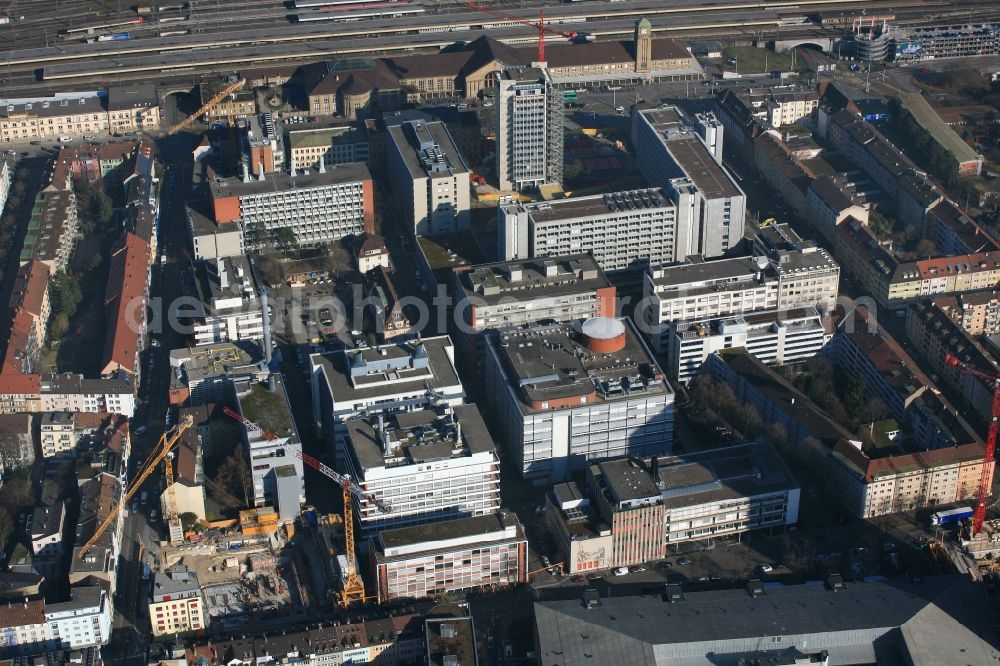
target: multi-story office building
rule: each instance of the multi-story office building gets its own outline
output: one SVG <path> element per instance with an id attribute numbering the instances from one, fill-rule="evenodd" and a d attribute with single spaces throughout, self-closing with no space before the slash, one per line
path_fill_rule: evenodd
<path id="1" fill-rule="evenodd" d="M 499 190 L 506 192 L 535 188 L 545 184 L 561 185 L 563 173 L 563 97 L 561 91 L 554 89 L 547 67 L 508 67 L 498 72 L 495 104 L 496 112 L 496 153 Z"/>
<path id="2" fill-rule="evenodd" d="M 373 539 L 370 554 L 379 604 L 398 599 L 421 599 L 455 591 L 510 586 L 527 582 L 527 541 L 522 527 L 513 513 L 502 511 L 494 514 L 456 519 L 440 523 L 382 531 Z"/>
<path id="3" fill-rule="evenodd" d="M 154 83 L 136 83 L 129 86 L 109 86 L 107 99 L 109 130 L 114 135 L 122 135 L 131 132 L 157 130 L 160 125 L 160 112 L 159 103 Z"/>
<path id="4" fill-rule="evenodd" d="M 785 310 L 770 310 L 712 318 L 679 321 L 669 324 L 669 332 L 660 340 L 665 340 L 665 369 L 669 376 L 686 385 L 694 377 L 711 353 L 741 346 L 767 364 L 779 365 L 803 360 L 819 353 L 831 337 L 824 324 L 822 317 L 814 307 Z"/>
<path id="5" fill-rule="evenodd" d="M 37 98 L 20 100 L 10 99 L 0 106 L 0 141 L 14 143 L 30 139 L 54 138 L 60 136 L 80 136 L 108 132 L 108 114 L 103 105 L 100 97 L 91 93 L 68 93 L 47 98 Z"/>
<path id="6" fill-rule="evenodd" d="M 234 256 L 202 262 L 197 268 L 197 285 L 203 311 L 194 319 L 193 330 L 196 345 L 201 345 L 248 340 L 257 341 L 262 340 L 264 327 L 262 306 L 252 272 L 246 258 Z"/>
<path id="7" fill-rule="evenodd" d="M 220 179 L 211 183 L 212 219 L 218 226 L 239 223 L 245 249 L 253 252 L 276 246 L 315 247 L 363 232 L 374 233 L 374 202 L 371 176 L 364 164 L 345 164 L 326 169 L 323 165 L 317 172 L 264 174 L 252 179 L 246 171 L 242 179 Z M 294 238 L 287 238 L 283 229 L 289 229 Z"/>
<path id="8" fill-rule="evenodd" d="M 674 322 L 709 319 L 768 310 L 786 311 L 798 308 L 814 307 L 822 314 L 832 311 L 837 301 L 840 269 L 827 252 L 811 243 L 801 243 L 796 250 L 773 250 L 766 255 L 706 261 L 696 256 L 683 264 L 649 268 L 645 274 L 644 293 L 648 305 L 640 316 L 649 328 L 649 335 L 657 352 L 665 351 L 672 334 L 670 324 Z"/>
<path id="9" fill-rule="evenodd" d="M 711 257 L 723 255 L 743 239 L 746 196 L 722 166 L 722 126 L 709 112 L 694 121 L 686 117 L 677 109 L 672 107 L 636 111 L 632 120 L 632 139 L 638 165 L 649 182 L 667 191 L 681 212 L 674 241 L 677 257 L 697 254 Z"/>
<path id="10" fill-rule="evenodd" d="M 417 235 L 430 236 L 468 231 L 470 223 L 470 191 L 469 170 L 444 123 L 415 120 L 388 127 L 386 131 L 388 136 L 387 155 L 389 175 L 398 201 L 406 217 L 406 224 Z"/>
<path id="11" fill-rule="evenodd" d="M 284 139 L 273 115 L 269 112 L 251 115 L 237 121 L 237 126 L 240 138 L 240 167 L 254 177 L 283 170 L 285 165 L 285 156 Z"/>
<path id="12" fill-rule="evenodd" d="M 676 236 L 683 224 L 679 220 L 683 213 L 659 188 L 644 189 L 554 200 L 549 202 L 533 203 L 513 202 L 499 206 L 498 231 L 499 257 L 505 261 L 538 257 L 554 257 L 591 251 L 602 269 L 617 276 L 642 270 L 648 266 L 677 261 L 687 255 L 677 251 Z"/>
<path id="13" fill-rule="evenodd" d="M 499 463 L 492 438 L 476 406 L 472 404 L 396 413 L 380 417 L 348 419 L 345 423 L 346 434 L 341 442 L 341 458 L 346 461 L 345 469 L 367 492 L 392 505 L 391 513 L 383 513 L 368 502 L 359 501 L 355 515 L 364 536 L 372 535 L 376 531 L 467 516 L 491 514 L 499 509 Z"/>
<path id="14" fill-rule="evenodd" d="M 59 455 L 72 455 L 75 450 L 76 442 L 75 417 L 73 413 L 61 412 L 53 412 L 42 415 L 40 426 L 40 434 L 41 450 L 43 458 L 49 458 Z"/>
<path id="15" fill-rule="evenodd" d="M 385 344 L 371 349 L 353 349 L 310 356 L 313 415 L 328 441 L 331 452 L 338 449 L 337 439 L 345 432 L 343 421 L 349 417 L 425 409 L 437 405 L 462 405 L 465 393 L 454 366 L 454 348 L 449 337 L 440 336 Z"/>
<path id="16" fill-rule="evenodd" d="M 153 636 L 161 636 L 193 631 L 204 631 L 207 620 L 197 574 L 181 565 L 175 565 L 172 569 L 156 573 L 154 577 L 151 601 L 148 605 L 148 614 Z"/>
<path id="17" fill-rule="evenodd" d="M 76 650 L 89 647 L 106 645 L 110 639 L 112 627 L 113 604 L 106 590 L 97 585 L 71 587 L 69 601 L 45 605 L 44 613 L 51 640 L 58 648 Z"/>
<path id="18" fill-rule="evenodd" d="M 302 446 L 292 415 L 283 383 L 277 375 L 270 375 L 268 387 L 258 384 L 253 385 L 248 393 L 238 396 L 238 411 L 247 419 L 273 435 L 274 439 L 266 438 L 262 431 L 243 427 L 244 441 L 248 449 L 252 476 L 255 507 L 270 506 L 276 508 L 282 523 L 292 521 L 299 515 L 301 506 L 306 502 L 304 488 L 303 463 L 301 458 Z"/>
<path id="19" fill-rule="evenodd" d="M 234 395 L 246 393 L 253 384 L 264 382 L 270 374 L 260 348 L 254 343 L 243 341 L 238 343 L 228 342 L 170 350 L 169 361 L 172 371 L 170 386 L 170 402 L 175 405 L 186 404 L 193 406 L 231 401 Z"/>
<path id="20" fill-rule="evenodd" d="M 528 259 L 458 267 L 454 270 L 455 290 L 457 297 L 456 311 L 463 327 L 458 337 L 468 358 L 477 364 L 481 362 L 482 333 L 490 329 L 547 320 L 570 321 L 595 317 L 613 317 L 616 313 L 616 289 L 609 281 L 592 255 L 588 253 L 547 258 Z"/>
<path id="21" fill-rule="evenodd" d="M 567 573 L 577 573 L 638 564 L 665 557 L 671 548 L 690 541 L 701 541 L 766 528 L 783 527 L 797 524 L 800 490 L 794 477 L 771 445 L 758 443 L 709 450 L 675 457 L 630 458 L 598 462 L 588 466 L 586 490 L 573 482 L 555 486 L 547 499 L 550 504 L 547 518 L 569 567 Z"/>
<path id="22" fill-rule="evenodd" d="M 597 318 L 569 323 L 537 323 L 500 329 L 487 335 L 486 390 L 500 425 L 499 435 L 522 476 L 541 482 L 560 481 L 590 460 L 627 456 L 658 455 L 668 452 L 672 443 L 674 393 L 653 356 L 628 319 Z"/>
<path id="23" fill-rule="evenodd" d="M 289 165 L 294 165 L 296 169 L 318 169 L 320 160 L 324 160 L 327 167 L 343 164 L 369 161 L 370 155 L 370 141 L 365 125 L 361 123 L 351 123 L 328 128 L 288 131 Z"/>

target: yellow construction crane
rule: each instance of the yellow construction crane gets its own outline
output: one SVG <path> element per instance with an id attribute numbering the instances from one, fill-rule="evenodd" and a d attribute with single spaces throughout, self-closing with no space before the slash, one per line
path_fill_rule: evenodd
<path id="1" fill-rule="evenodd" d="M 173 447 L 187 429 L 193 425 L 193 418 L 189 415 L 180 421 L 171 429 L 162 434 L 156 446 L 144 463 L 140 471 L 122 499 L 97 528 L 92 536 L 80 549 L 79 558 L 83 559 L 88 551 L 102 536 L 116 519 L 122 510 L 138 491 L 160 462 L 164 461 Z M 170 461 L 166 461 L 169 470 Z"/>
<path id="2" fill-rule="evenodd" d="M 242 78 L 228 85 L 220 91 L 194 113 L 181 122 L 176 124 L 169 128 L 168 134 L 173 134 L 186 128 L 203 115 L 213 106 L 229 95 L 241 89 L 247 80 Z"/>

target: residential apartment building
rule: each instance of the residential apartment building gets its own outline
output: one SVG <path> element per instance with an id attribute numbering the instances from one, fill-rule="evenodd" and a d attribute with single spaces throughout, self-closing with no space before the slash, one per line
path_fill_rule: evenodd
<path id="1" fill-rule="evenodd" d="M 19 268 L 14 280 L 10 301 L 10 309 L 12 313 L 28 317 L 31 323 L 29 329 L 31 337 L 35 340 L 37 345 L 41 346 L 47 339 L 49 321 L 51 314 L 51 305 L 48 286 L 51 275 L 51 271 L 47 265 L 36 259 Z"/>
<path id="2" fill-rule="evenodd" d="M 54 557 L 60 555 L 63 550 L 63 531 L 65 516 L 65 508 L 63 502 L 58 502 L 49 506 L 44 505 L 36 507 L 32 515 L 30 534 L 32 554 L 39 557 Z"/>
<path id="3" fill-rule="evenodd" d="M 5 469 L 10 469 L 31 466 L 35 460 L 35 445 L 32 424 L 32 414 L 0 414 L 0 435 L 4 440 L 4 449 L 0 454 L 0 475 Z"/>
<path id="4" fill-rule="evenodd" d="M 77 374 L 66 374 L 61 375 L 39 374 L 0 375 L 0 413 L 79 412 L 115 413 L 130 417 L 135 411 L 136 400 L 133 383 L 127 376 L 103 379 L 89 379 Z"/>
<path id="5" fill-rule="evenodd" d="M 369 493 L 391 505 L 392 513 L 384 513 L 369 502 L 359 499 L 355 515 L 363 536 L 368 537 L 378 531 L 463 517 L 491 514 L 499 509 L 499 461 L 492 438 L 476 406 L 472 404 L 396 413 L 374 418 L 352 418 L 344 423 L 346 434 L 341 442 L 340 458 L 346 462 L 345 471 Z"/>
<path id="6" fill-rule="evenodd" d="M 52 273 L 65 271 L 76 245 L 79 235 L 76 198 L 72 191 L 51 191 L 43 189 L 37 194 L 32 208 L 19 259 L 20 266 L 36 260 L 45 264 Z"/>
<path id="7" fill-rule="evenodd" d="M 282 523 L 293 521 L 299 514 L 305 499 L 301 440 L 294 422 L 284 385 L 278 375 L 271 375 L 268 387 L 258 384 L 253 384 L 247 394 L 238 396 L 238 410 L 241 415 L 260 427 L 263 431 L 243 427 L 243 438 L 248 450 L 254 493 L 254 505 L 275 507 Z M 262 431 L 269 432 L 274 438 L 267 438 Z"/>
<path id="8" fill-rule="evenodd" d="M 156 573 L 154 577 L 150 601 L 148 605 L 148 615 L 153 636 L 162 636 L 191 631 L 200 631 L 205 629 L 207 620 L 197 574 L 181 565 L 176 565 L 171 569 Z"/>
<path id="9" fill-rule="evenodd" d="M 263 308 L 248 260 L 240 255 L 196 263 L 196 285 L 200 298 L 202 310 L 194 319 L 193 328 L 195 344 L 199 346 L 241 341 L 262 341 L 264 333 Z"/>
<path id="10" fill-rule="evenodd" d="M 969 443 L 930 450 L 883 455 L 873 447 L 864 447 L 859 440 L 842 440 L 833 449 L 832 462 L 829 466 L 831 478 L 840 490 L 842 502 L 852 515 L 864 519 L 952 503 L 975 501 L 983 471 L 985 447 L 981 442 Z M 987 478 L 991 484 L 994 471 L 992 461 Z"/>
<path id="11" fill-rule="evenodd" d="M 364 328 L 368 329 L 368 321 L 373 325 L 374 332 L 381 343 L 398 337 L 412 335 L 417 332 L 404 310 L 402 300 L 396 288 L 393 275 L 388 268 L 379 266 L 365 275 L 364 287 L 367 293 L 364 299 L 362 318 L 365 323 Z"/>
<path id="12" fill-rule="evenodd" d="M 210 200 L 189 201 L 185 207 L 185 216 L 192 243 L 194 260 L 215 260 L 220 258 L 241 256 L 245 254 L 243 226 L 239 219 L 231 222 L 219 223 L 214 219 Z"/>
<path id="13" fill-rule="evenodd" d="M 145 347 L 146 299 L 150 282 L 150 271 L 153 255 L 149 244 L 133 233 L 125 232 L 111 249 L 109 270 L 104 302 L 106 310 L 107 323 L 100 375 L 105 378 L 128 373 L 137 384 L 140 377 L 140 350 Z"/>
<path id="14" fill-rule="evenodd" d="M 783 428 L 789 442 L 794 444 L 813 439 L 830 450 L 839 439 L 849 439 L 854 436 L 782 377 L 744 349 L 732 349 L 712 354 L 705 367 L 712 377 L 729 385 L 735 393 L 738 403 L 751 408 L 758 414 L 765 428 L 778 424 Z"/>
<path id="15" fill-rule="evenodd" d="M 70 601 L 45 605 L 44 613 L 52 643 L 62 649 L 77 650 L 90 647 L 103 646 L 109 642 L 112 629 L 113 603 L 106 589 L 99 585 L 84 585 L 70 588 Z"/>
<path id="16" fill-rule="evenodd" d="M 388 127 L 386 131 L 388 136 L 387 155 L 389 176 L 406 220 L 407 229 L 412 227 L 414 235 L 430 236 L 468 231 L 470 226 L 470 193 L 469 170 L 444 123 L 415 120 Z"/>
<path id="17" fill-rule="evenodd" d="M 819 312 L 812 307 L 787 310 L 768 310 L 722 317 L 680 321 L 671 323 L 665 337 L 665 369 L 670 377 L 685 385 L 699 372 L 702 365 L 712 353 L 726 349 L 742 347 L 768 365 L 779 365 L 803 360 L 819 354 L 831 337 Z"/>
<path id="18" fill-rule="evenodd" d="M 174 453 L 173 459 L 167 463 L 174 466 L 174 484 L 165 487 L 160 497 L 163 516 L 169 516 L 170 510 L 169 504 L 171 501 L 178 516 L 187 513 L 194 514 L 200 520 L 206 520 L 205 499 L 206 495 L 203 459 L 203 438 L 199 428 L 189 428 L 182 434 Z M 180 541 L 183 534 L 172 533 L 168 534 L 175 542 Z M 175 526 L 167 526 L 171 529 Z"/>
<path id="19" fill-rule="evenodd" d="M 533 67 L 505 67 L 496 76 L 495 106 L 496 112 L 496 168 L 501 192 L 507 192 L 534 189 L 546 184 L 561 185 L 563 174 L 563 96 L 553 85 L 550 72 L 543 66 L 539 68 Z"/>
<path id="20" fill-rule="evenodd" d="M 11 655 L 28 654 L 46 648 L 51 637 L 44 613 L 44 600 L 40 598 L 24 600 L 10 601 L 0 606 L 0 624 L 4 629 L 0 634 L 0 652 Z"/>
<path id="21" fill-rule="evenodd" d="M 940 382 L 949 386 L 963 398 L 963 402 L 985 420 L 991 419 L 993 389 L 993 383 L 961 370 L 946 363 L 946 356 L 952 355 L 968 366 L 990 376 L 998 374 L 998 367 L 994 358 L 975 341 L 939 307 L 926 300 L 912 304 L 906 311 L 906 335 L 911 344 L 920 351 L 927 368 L 937 375 Z"/>
<path id="22" fill-rule="evenodd" d="M 0 161 L 0 214 L 2 214 L 8 199 L 13 177 L 13 173 L 14 169 L 11 161 L 4 159 Z"/>
<path id="23" fill-rule="evenodd" d="M 289 163 L 297 169 L 318 169 L 320 160 L 324 160 L 327 167 L 343 164 L 368 162 L 371 154 L 371 143 L 365 125 L 361 123 L 353 123 L 328 128 L 288 131 Z"/>
<path id="24" fill-rule="evenodd" d="M 706 113 L 701 121 L 688 119 L 675 107 L 637 110 L 632 117 L 632 140 L 636 155 L 636 161 L 647 180 L 655 186 L 663 188 L 674 201 L 679 211 L 685 211 L 678 223 L 674 238 L 675 257 L 697 254 L 711 257 L 723 255 L 743 239 L 746 196 L 722 166 L 723 128 L 714 117 Z"/>
<path id="25" fill-rule="evenodd" d="M 80 486 L 80 512 L 76 528 L 74 545 L 69 570 L 70 586 L 95 580 L 108 589 L 113 597 L 118 581 L 117 570 L 125 520 L 122 512 L 118 512 L 112 523 L 96 542 L 84 551 L 83 547 L 95 533 L 99 525 L 105 521 L 124 496 L 124 473 L 127 468 L 128 450 L 124 448 L 116 466 L 112 471 L 102 471 Z"/>
<path id="26" fill-rule="evenodd" d="M 793 124 L 808 124 L 814 120 L 818 106 L 820 95 L 818 90 L 806 90 L 793 92 L 770 92 L 766 103 L 767 113 L 767 120 L 771 127 L 777 128 Z"/>
<path id="27" fill-rule="evenodd" d="M 239 157 L 240 169 L 252 176 L 259 177 L 260 175 L 285 170 L 285 145 L 280 126 L 270 112 L 260 113 L 236 120 L 236 125 L 240 140 L 240 153 Z"/>
<path id="28" fill-rule="evenodd" d="M 823 175 L 811 181 L 806 192 L 806 204 L 811 211 L 809 222 L 812 228 L 825 240 L 830 243 L 834 242 L 837 227 L 849 219 L 853 219 L 867 225 L 869 217 L 868 208 L 852 198 L 844 188 L 830 176 Z"/>
<path id="29" fill-rule="evenodd" d="M 371 176 L 364 164 L 346 164 L 327 169 L 321 165 L 320 171 L 297 174 L 274 173 L 261 175 L 252 180 L 247 172 L 242 179 L 222 179 L 211 182 L 212 219 L 219 227 L 237 222 L 242 232 L 243 246 L 250 253 L 288 243 L 278 229 L 291 229 L 295 247 L 317 247 L 361 232 L 374 233 L 374 203 Z"/>
<path id="30" fill-rule="evenodd" d="M 602 270 L 620 279 L 647 267 L 680 260 L 686 255 L 678 253 L 677 235 L 684 225 L 681 211 L 659 188 L 645 189 L 569 198 L 537 203 L 512 202 L 500 204 L 498 211 L 498 231 L 499 255 L 502 261 L 524 260 L 536 257 L 553 257 L 591 252 Z"/>
<path id="31" fill-rule="evenodd" d="M 654 349 L 661 353 L 665 351 L 673 334 L 671 324 L 675 322 L 704 320 L 763 311 L 786 311 L 807 307 L 813 307 L 822 315 L 832 311 L 838 298 L 840 269 L 827 252 L 810 242 L 800 242 L 795 249 L 777 249 L 762 255 L 705 261 L 700 256 L 692 257 L 682 264 L 649 267 L 644 275 L 643 292 L 647 305 L 636 315 L 645 321 Z"/>
<path id="32" fill-rule="evenodd" d="M 939 296 L 932 299 L 933 304 L 943 310 L 950 318 L 961 326 L 970 336 L 977 337 L 982 335 L 991 336 L 1000 333 L 1000 291 L 989 289 L 987 290 L 969 292 L 945 296 Z"/>
<path id="33" fill-rule="evenodd" d="M 598 317 L 613 317 L 616 313 L 616 290 L 604 274 L 591 253 L 546 258 L 528 259 L 457 267 L 454 271 L 454 292 L 457 296 L 456 312 L 463 329 L 457 338 L 463 347 L 467 360 L 478 366 L 482 364 L 483 333 L 490 329 L 547 320 L 568 321 Z"/>
<path id="34" fill-rule="evenodd" d="M 160 126 L 160 112 L 159 103 L 154 84 L 150 83 L 139 83 L 127 86 L 113 86 L 108 88 L 108 98 L 107 102 L 109 129 L 112 134 L 121 135 L 133 132 L 157 130 Z"/>
<path id="35" fill-rule="evenodd" d="M 380 266 L 391 270 L 392 266 L 390 254 L 382 236 L 365 234 L 355 239 L 355 255 L 358 271 L 364 275 Z"/>
<path id="36" fill-rule="evenodd" d="M 627 456 L 659 455 L 669 451 L 673 440 L 673 413 L 674 391 L 630 320 L 600 317 L 568 323 L 535 323 L 498 329 L 488 334 L 485 388 L 500 425 L 497 435 L 522 475 L 539 483 L 563 480 L 590 460 Z"/>
<path id="37" fill-rule="evenodd" d="M 373 539 L 370 551 L 371 563 L 379 604 L 395 600 L 422 599 L 462 590 L 491 589 L 527 583 L 528 543 L 523 529 L 514 513 L 502 511 L 494 514 L 456 519 L 430 525 L 407 527 L 382 531 Z"/>
<path id="38" fill-rule="evenodd" d="M 4 105 L 0 105 L 0 141 L 14 143 L 32 139 L 53 139 L 60 136 L 74 137 L 107 132 L 109 128 L 108 114 L 99 96 L 93 93 L 68 93 L 47 98 L 36 98 L 23 100 L 9 99 Z"/>
<path id="39" fill-rule="evenodd" d="M 424 409 L 436 405 L 462 405 L 466 394 L 454 366 L 454 348 L 449 336 L 439 336 L 384 344 L 371 349 L 347 349 L 331 353 L 310 355 L 310 362 L 313 414 L 326 439 L 330 452 L 340 449 L 339 440 L 346 431 L 343 421 L 365 413 L 371 416 Z"/>

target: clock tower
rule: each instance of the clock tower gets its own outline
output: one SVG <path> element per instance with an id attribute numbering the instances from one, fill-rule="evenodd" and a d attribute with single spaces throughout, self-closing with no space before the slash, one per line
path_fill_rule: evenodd
<path id="1" fill-rule="evenodd" d="M 647 73 L 651 71 L 652 67 L 652 37 L 651 24 L 647 19 L 643 18 L 636 22 L 634 43 L 635 47 L 635 71 L 638 73 Z"/>

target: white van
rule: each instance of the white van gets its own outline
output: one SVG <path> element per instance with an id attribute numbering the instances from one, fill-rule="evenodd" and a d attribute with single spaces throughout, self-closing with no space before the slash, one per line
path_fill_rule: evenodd
<path id="1" fill-rule="evenodd" d="M 61 143 L 68 143 L 73 141 L 72 137 L 63 135 L 58 137 L 58 141 Z"/>

